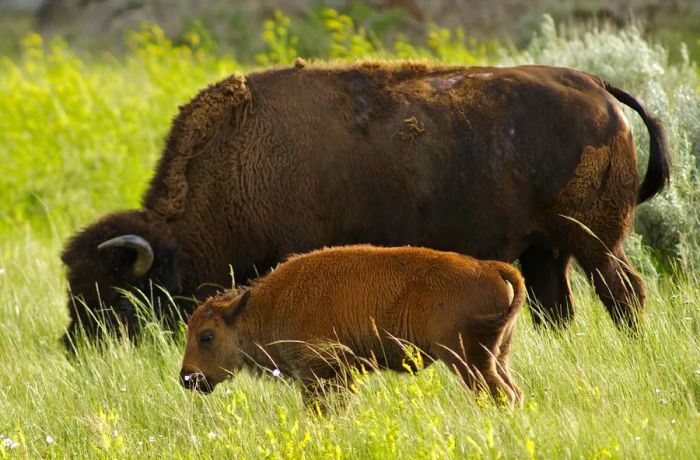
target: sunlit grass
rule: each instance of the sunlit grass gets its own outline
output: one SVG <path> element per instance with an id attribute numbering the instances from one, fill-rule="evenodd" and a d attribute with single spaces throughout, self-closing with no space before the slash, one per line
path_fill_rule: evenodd
<path id="1" fill-rule="evenodd" d="M 658 286 L 651 282 L 643 335 L 635 339 L 617 330 L 581 276 L 573 280 L 580 313 L 571 328 L 558 334 L 535 331 L 527 314 L 521 317 L 513 357 L 514 377 L 526 393 L 526 407 L 511 411 L 495 407 L 490 400 L 467 392 L 443 364 L 436 364 L 414 375 L 385 372 L 357 376 L 356 393 L 344 398 L 347 404 L 332 408 L 323 418 L 303 406 L 299 385 L 284 379 L 243 373 L 208 396 L 187 392 L 177 382 L 185 335 L 178 333 L 174 339 L 157 327 L 151 327 L 140 347 L 112 340 L 98 348 L 86 347 L 74 359 L 65 354 L 58 341 L 67 322 L 61 269 L 55 257 L 60 240 L 14 236 L 0 245 L 0 371 L 0 433 L 16 444 L 12 455 L 62 457 L 69 454 L 83 457 L 224 455 L 251 458 L 269 455 L 279 458 L 322 457 L 386 458 L 400 456 L 423 457 L 604 457 L 631 458 L 656 457 L 693 458 L 700 450 L 697 428 L 700 418 L 700 315 L 696 306 L 700 293 L 699 279 L 661 279 Z M 10 454 L 10 449 L 0 449 L 0 455 Z"/>
<path id="2" fill-rule="evenodd" d="M 185 46 L 174 47 L 157 28 L 147 28 L 129 37 L 133 50 L 129 56 L 118 60 L 108 56 L 89 63 L 79 59 L 59 40 L 46 44 L 38 35 L 27 36 L 24 41 L 24 52 L 20 61 L 0 60 L 0 154 L 3 160 L 0 181 L 0 202 L 11 204 L 0 211 L 0 229 L 27 224 L 44 231 L 48 217 L 68 219 L 73 226 L 109 209 L 137 205 L 159 155 L 170 121 L 177 112 L 177 107 L 194 96 L 199 89 L 239 68 L 235 62 L 196 52 Z"/>

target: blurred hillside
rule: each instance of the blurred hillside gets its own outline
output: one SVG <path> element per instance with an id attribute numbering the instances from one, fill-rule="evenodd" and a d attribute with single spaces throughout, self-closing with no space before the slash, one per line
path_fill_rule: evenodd
<path id="1" fill-rule="evenodd" d="M 692 54 L 700 54 L 697 38 L 700 34 L 700 2 L 695 0 L 389 0 L 368 0 L 361 2 L 350 0 L 238 0 L 234 1 L 214 0 L 0 0 L 0 32 L 11 40 L 0 46 L 0 52 L 7 53 L 17 48 L 22 30 L 37 30 L 44 36 L 63 36 L 74 47 L 83 49 L 119 51 L 123 45 L 123 30 L 137 29 L 145 22 L 158 24 L 168 36 L 176 40 L 194 29 L 207 31 L 213 42 L 225 50 L 234 50 L 254 56 L 262 46 L 259 38 L 263 19 L 272 17 L 276 8 L 291 17 L 300 37 L 299 52 L 305 56 L 316 56 L 315 44 L 320 23 L 320 10 L 329 6 L 352 17 L 356 24 L 366 29 L 378 40 L 394 39 L 401 34 L 409 39 L 424 35 L 431 23 L 451 29 L 462 27 L 466 35 L 481 41 L 498 41 L 503 44 L 521 47 L 525 45 L 538 25 L 543 13 L 550 14 L 558 24 L 607 23 L 619 26 L 632 22 L 639 23 L 646 32 L 652 34 L 673 49 L 683 40 L 689 44 Z"/>

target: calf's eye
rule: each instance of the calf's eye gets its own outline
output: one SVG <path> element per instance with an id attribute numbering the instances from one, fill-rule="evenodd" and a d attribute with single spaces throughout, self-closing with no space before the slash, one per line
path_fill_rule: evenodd
<path id="1" fill-rule="evenodd" d="M 209 332 L 205 332 L 201 334 L 199 338 L 200 343 L 205 344 L 206 344 L 210 343 L 213 339 L 213 333 Z"/>

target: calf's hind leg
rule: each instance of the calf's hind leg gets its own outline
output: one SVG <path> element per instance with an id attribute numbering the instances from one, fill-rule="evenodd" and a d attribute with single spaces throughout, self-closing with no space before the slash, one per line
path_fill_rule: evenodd
<path id="1" fill-rule="evenodd" d="M 522 405 L 524 401 L 524 395 L 522 391 L 512 380 L 510 376 L 509 355 L 515 328 L 516 321 L 512 320 L 508 325 L 505 331 L 498 351 L 497 360 L 497 371 L 499 375 L 510 388 L 513 392 L 515 397 L 515 403 L 518 405 Z"/>
<path id="2" fill-rule="evenodd" d="M 461 377 L 465 385 L 474 391 L 486 388 L 498 404 L 503 402 L 512 407 L 517 399 L 514 392 L 501 376 L 498 371 L 497 357 L 499 352 L 498 347 L 501 337 L 500 333 L 487 336 L 470 337 L 462 342 L 462 333 L 459 339 L 442 347 L 436 347 L 434 354 L 441 360 L 446 363 L 451 370 Z"/>
<path id="3" fill-rule="evenodd" d="M 519 258 L 522 272 L 530 298 L 530 308 L 534 324 L 538 326 L 548 325 L 565 327 L 574 319 L 574 304 L 568 278 L 568 268 L 570 261 L 570 256 L 561 254 L 556 258 L 551 250 L 542 246 L 533 246 L 526 250 Z"/>

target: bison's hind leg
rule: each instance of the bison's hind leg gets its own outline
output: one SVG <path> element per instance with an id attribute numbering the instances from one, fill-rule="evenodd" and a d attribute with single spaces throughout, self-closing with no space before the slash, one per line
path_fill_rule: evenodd
<path id="1" fill-rule="evenodd" d="M 452 343 L 436 347 L 434 354 L 441 360 L 446 363 L 451 370 L 460 376 L 466 387 L 474 391 L 486 389 L 497 403 L 504 403 L 513 408 L 518 398 L 511 387 L 502 377 L 499 372 L 497 358 L 500 352 L 499 348 L 502 337 L 502 330 L 497 334 L 481 335 L 477 337 L 469 337 L 464 334 L 460 334 L 460 338 Z"/>
<path id="2" fill-rule="evenodd" d="M 554 218 L 549 224 L 551 234 L 559 238 L 557 247 L 566 247 L 580 263 L 587 276 L 592 279 L 596 291 L 617 325 L 636 328 L 639 315 L 644 303 L 644 290 L 641 278 L 631 267 L 624 253 L 622 242 L 631 229 L 633 210 L 637 203 L 638 185 L 634 144 L 629 131 L 625 130 L 612 139 L 608 145 L 584 148 L 580 161 L 572 179 L 561 193 L 552 209 Z"/>
<path id="3" fill-rule="evenodd" d="M 598 241 L 589 241 L 589 247 L 578 251 L 576 257 L 586 274 L 593 282 L 597 294 L 604 304 L 613 320 L 618 327 L 626 327 L 632 330 L 637 329 L 645 299 L 645 291 L 642 279 L 631 266 L 620 241 L 612 250 L 608 250 Z"/>
<path id="4" fill-rule="evenodd" d="M 556 257 L 551 250 L 542 246 L 533 246 L 524 252 L 519 258 L 521 268 L 530 299 L 530 310 L 532 314 L 533 321 L 536 326 L 567 326 L 573 319 L 575 311 L 574 304 L 568 277 L 568 269 L 570 261 L 570 256 L 561 254 Z"/>

